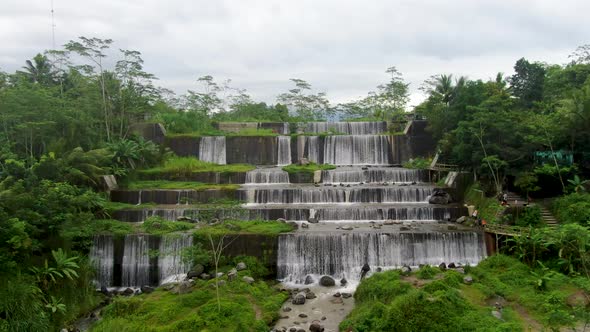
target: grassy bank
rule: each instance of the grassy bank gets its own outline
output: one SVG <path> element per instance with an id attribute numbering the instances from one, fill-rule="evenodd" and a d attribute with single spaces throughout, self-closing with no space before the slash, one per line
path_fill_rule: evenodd
<path id="1" fill-rule="evenodd" d="M 236 190 L 241 186 L 237 184 L 207 184 L 198 182 L 178 181 L 154 180 L 145 180 L 143 181 L 133 181 L 128 183 L 126 189 L 134 190 L 155 189 L 166 189 L 203 190 L 213 189 L 226 190 Z"/>
<path id="2" fill-rule="evenodd" d="M 334 169 L 337 167 L 336 166 L 328 164 L 317 164 L 312 162 L 310 163 L 305 165 L 301 165 L 293 164 L 283 167 L 282 169 L 290 174 L 301 173 L 309 173 L 313 174 L 315 171 L 320 170 L 329 170 Z"/>
<path id="3" fill-rule="evenodd" d="M 167 159 L 162 166 L 141 170 L 137 171 L 141 174 L 151 175 L 156 174 L 169 174 L 190 175 L 191 173 L 208 172 L 232 173 L 245 172 L 255 169 L 255 166 L 244 164 L 240 164 L 220 165 L 208 162 L 202 161 L 194 157 L 178 157 L 174 156 Z"/>
<path id="4" fill-rule="evenodd" d="M 103 319 L 90 330 L 95 332 L 106 331 L 224 331 L 268 331 L 270 324 L 278 318 L 280 307 L 287 298 L 287 294 L 279 291 L 264 281 L 257 281 L 249 285 L 242 280 L 243 276 L 251 276 L 250 270 L 239 271 L 235 281 L 227 281 L 227 277 L 221 277 L 227 282 L 219 287 L 219 307 L 217 300 L 215 288 L 215 280 L 204 281 L 196 280 L 193 286 L 184 294 L 174 294 L 161 288 L 152 293 L 127 298 L 119 297 L 103 310 Z"/>
<path id="5" fill-rule="evenodd" d="M 294 227 L 291 225 L 286 223 L 274 221 L 265 221 L 256 220 L 252 221 L 226 221 L 223 223 L 218 225 L 203 227 L 195 231 L 195 235 L 205 238 L 206 236 L 210 234 L 214 236 L 226 234 L 257 234 L 271 236 L 276 236 L 282 233 L 293 231 Z"/>
<path id="6" fill-rule="evenodd" d="M 425 268 L 431 271 L 418 271 L 409 276 L 402 276 L 399 271 L 390 271 L 376 274 L 362 281 L 355 294 L 356 306 L 349 316 L 340 325 L 341 330 L 362 331 L 517 331 L 551 329 L 581 325 L 589 318 L 585 308 L 590 290 L 590 282 L 583 278 L 571 278 L 558 273 L 541 270 L 532 270 L 517 260 L 506 256 L 496 255 L 485 260 L 476 267 L 465 267 L 465 273 L 473 278 L 472 284 L 466 284 L 463 279 L 465 275 L 450 270 L 443 272 L 435 268 Z M 498 311 L 495 307 L 497 302 L 501 308 L 501 320 L 493 316 L 492 311 Z"/>

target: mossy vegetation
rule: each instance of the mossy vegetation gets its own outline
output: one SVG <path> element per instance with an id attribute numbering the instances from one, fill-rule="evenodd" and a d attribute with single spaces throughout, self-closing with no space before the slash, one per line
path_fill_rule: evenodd
<path id="1" fill-rule="evenodd" d="M 482 219 L 489 223 L 497 223 L 502 221 L 500 212 L 505 209 L 500 204 L 496 198 L 487 197 L 485 191 L 476 183 L 468 188 L 467 192 L 466 190 L 465 202 L 470 205 L 474 205 L 478 212 L 478 216 Z"/>
<path id="2" fill-rule="evenodd" d="M 334 169 L 337 167 L 336 166 L 328 164 L 318 164 L 311 162 L 309 164 L 303 165 L 292 164 L 284 167 L 282 169 L 290 174 L 299 173 L 312 173 L 318 170 L 329 170 Z"/>
<path id="3" fill-rule="evenodd" d="M 282 233 L 293 231 L 294 226 L 283 222 L 258 220 L 252 220 L 250 221 L 225 221 L 222 223 L 217 225 L 202 227 L 195 231 L 195 235 L 199 237 L 205 237 L 209 235 L 216 236 L 227 234 L 257 234 L 271 236 L 276 236 Z"/>
<path id="4" fill-rule="evenodd" d="M 157 189 L 170 189 L 199 190 L 217 189 L 220 190 L 235 190 L 241 187 L 237 184 L 208 184 L 197 182 L 177 181 L 155 180 L 145 180 L 143 181 L 135 181 L 127 183 L 127 189 L 134 190 Z"/>
<path id="5" fill-rule="evenodd" d="M 190 175 L 191 173 L 208 172 L 232 173 L 241 172 L 246 172 L 254 169 L 256 167 L 252 165 L 242 164 L 218 165 L 218 164 L 202 161 L 194 157 L 180 157 L 174 156 L 167 159 L 162 166 L 140 170 L 137 173 L 151 175 L 160 175 L 165 176 L 165 174 Z"/>
<path id="6" fill-rule="evenodd" d="M 553 272 L 550 276 L 541 270 L 533 270 L 514 258 L 500 255 L 487 258 L 476 267 L 466 267 L 465 272 L 474 279 L 472 284 L 463 283 L 464 275 L 452 270 L 442 271 L 433 268 L 430 272 L 435 271 L 430 280 L 416 281 L 421 272 L 407 276 L 402 276 L 399 271 L 389 271 L 375 274 L 369 278 L 362 281 L 355 294 L 356 307 L 340 325 L 341 330 L 362 331 L 517 331 L 549 329 L 555 330 L 586 323 L 589 317 L 584 308 L 590 289 L 588 280 L 578 277 L 574 278 Z M 501 321 L 492 315 L 492 311 L 498 311 L 501 315 Z"/>
<path id="7" fill-rule="evenodd" d="M 252 276 L 251 270 L 239 271 L 235 281 L 227 281 L 227 277 L 221 277 L 227 282 L 219 287 L 219 305 L 217 301 L 215 286 L 216 280 L 205 281 L 198 279 L 186 294 L 174 294 L 161 288 L 152 293 L 126 298 L 117 298 L 103 310 L 103 318 L 90 330 L 95 332 L 106 331 L 224 331 L 268 331 L 272 322 L 278 319 L 279 310 L 284 301 L 288 298 L 287 294 L 279 291 L 266 282 L 259 281 L 249 284 L 242 280 L 243 276 Z"/>
<path id="8" fill-rule="evenodd" d="M 421 158 L 417 157 L 419 158 L 413 158 L 406 162 L 404 162 L 402 166 L 405 168 L 414 169 L 428 169 L 432 163 L 432 159 L 428 158 Z"/>

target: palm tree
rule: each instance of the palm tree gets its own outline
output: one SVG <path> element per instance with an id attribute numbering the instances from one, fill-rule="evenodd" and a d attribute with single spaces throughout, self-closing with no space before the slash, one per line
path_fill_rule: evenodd
<path id="1" fill-rule="evenodd" d="M 26 60 L 26 66 L 22 67 L 25 71 L 18 71 L 27 77 L 30 81 L 34 83 L 38 83 L 44 85 L 48 85 L 54 83 L 53 76 L 51 69 L 51 65 L 49 61 L 45 55 L 38 54 L 31 60 Z"/>
<path id="2" fill-rule="evenodd" d="M 466 81 L 466 77 L 461 76 L 453 82 L 453 74 L 442 74 L 434 78 L 433 87 L 431 93 L 440 97 L 443 103 L 448 107 L 453 100 L 456 96 L 459 90 L 464 87 Z"/>

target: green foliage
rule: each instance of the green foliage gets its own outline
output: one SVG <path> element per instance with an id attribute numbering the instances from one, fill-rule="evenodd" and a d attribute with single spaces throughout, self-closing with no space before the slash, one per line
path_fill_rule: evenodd
<path id="1" fill-rule="evenodd" d="M 532 226 L 534 227 L 543 225 L 542 224 L 541 210 L 538 206 L 534 205 L 525 207 L 523 211 L 519 213 L 517 217 L 515 222 L 516 226 L 523 226 L 525 227 Z"/>
<path id="2" fill-rule="evenodd" d="M 103 318 L 93 327 L 92 331 L 132 330 L 147 331 L 177 331 L 188 330 L 211 331 L 268 331 L 270 325 L 278 316 L 279 309 L 288 296 L 263 282 L 256 282 L 250 285 L 241 280 L 242 270 L 237 279 L 219 288 L 220 294 L 220 310 L 218 310 L 213 281 L 207 281 L 197 280 L 195 285 L 189 293 L 177 295 L 161 290 L 148 294 L 127 298 L 117 298 L 108 306 L 104 310 Z"/>
<path id="3" fill-rule="evenodd" d="M 148 181 L 135 181 L 127 183 L 127 189 L 135 190 L 148 189 L 175 189 L 198 190 L 218 189 L 223 190 L 235 190 L 239 188 L 239 185 L 235 184 L 206 184 L 198 182 L 169 181 L 164 180 L 152 180 Z"/>
<path id="4" fill-rule="evenodd" d="M 500 213 L 505 207 L 501 206 L 497 199 L 485 196 L 486 194 L 480 184 L 476 183 L 471 186 L 467 189 L 465 198 L 465 202 L 470 205 L 474 205 L 478 211 L 478 215 L 481 219 L 485 220 L 490 223 L 498 223 L 504 221 L 499 219 Z"/>
<path id="5" fill-rule="evenodd" d="M 251 165 L 241 164 L 219 165 L 199 160 L 193 157 L 171 157 L 166 160 L 162 166 L 142 170 L 138 171 L 142 174 L 161 177 L 174 178 L 190 177 L 191 173 L 204 172 L 219 172 L 223 173 L 238 172 L 246 172 L 254 169 L 255 167 Z"/>
<path id="6" fill-rule="evenodd" d="M 405 168 L 414 169 L 427 169 L 429 168 L 432 161 L 431 159 L 427 158 L 413 158 L 408 161 L 403 163 L 403 167 Z"/>
<path id="7" fill-rule="evenodd" d="M 553 205 L 553 212 L 557 219 L 562 223 L 576 223 L 588 226 L 590 225 L 590 194 L 586 193 L 573 193 L 556 199 Z"/>
<path id="8" fill-rule="evenodd" d="M 151 234 L 163 234 L 182 231 L 186 231 L 191 230 L 195 228 L 195 224 L 190 223 L 186 222 L 176 221 L 169 221 L 165 220 L 160 217 L 150 217 L 144 221 L 140 228 L 145 232 Z"/>
<path id="9" fill-rule="evenodd" d="M 256 279 L 266 278 L 270 277 L 270 272 L 266 266 L 255 257 L 249 256 L 240 255 L 233 258 L 232 260 L 234 264 L 239 264 L 237 263 L 242 262 L 246 264 L 247 270 L 248 275 Z"/>
<path id="10" fill-rule="evenodd" d="M 211 226 L 202 227 L 195 231 L 195 235 L 199 237 L 206 238 L 209 234 L 213 236 L 219 236 L 225 234 L 257 234 L 275 236 L 285 232 L 289 232 L 293 230 L 293 226 L 283 222 L 273 221 L 268 221 L 253 220 L 249 221 L 225 221 L 220 224 Z"/>
<path id="11" fill-rule="evenodd" d="M 293 164 L 283 167 L 282 169 L 287 172 L 291 174 L 298 173 L 312 173 L 318 170 L 329 170 L 334 169 L 337 167 L 336 166 L 328 164 L 318 164 L 311 162 L 305 165 L 299 165 Z"/>
<path id="12" fill-rule="evenodd" d="M 385 303 L 390 302 L 397 296 L 407 293 L 411 289 L 411 285 L 409 283 L 401 281 L 399 272 L 395 271 L 384 273 L 375 273 L 369 278 L 363 280 L 358 287 L 354 295 L 356 301 L 360 303 L 375 301 L 380 301 Z"/>
<path id="13" fill-rule="evenodd" d="M 418 271 L 416 276 L 420 279 L 431 279 L 435 277 L 440 271 L 438 268 L 433 267 L 429 265 L 423 265 Z"/>

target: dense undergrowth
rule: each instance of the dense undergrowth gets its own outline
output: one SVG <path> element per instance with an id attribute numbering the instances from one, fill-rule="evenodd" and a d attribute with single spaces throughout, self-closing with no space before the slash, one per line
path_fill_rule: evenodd
<path id="1" fill-rule="evenodd" d="M 158 175 L 160 179 L 164 178 L 168 175 L 175 176 L 189 176 L 193 173 L 206 172 L 218 172 L 222 173 L 239 172 L 246 172 L 254 169 L 254 166 L 245 164 L 240 164 L 220 165 L 208 162 L 202 161 L 194 157 L 179 157 L 173 156 L 164 161 L 163 165 L 137 171 L 141 175 Z"/>
<path id="2" fill-rule="evenodd" d="M 268 331 L 271 323 L 278 318 L 280 307 L 287 298 L 288 294 L 280 292 L 264 281 L 259 281 L 249 284 L 243 281 L 241 277 L 254 275 L 250 270 L 239 271 L 236 281 L 227 281 L 226 277 L 220 278 L 228 282 L 219 286 L 219 307 L 215 290 L 215 280 L 206 281 L 197 279 L 187 294 L 173 294 L 161 288 L 150 294 L 145 294 L 128 298 L 118 298 L 103 311 L 103 318 L 90 330 L 94 332 L 105 331 L 233 331 Z"/>
<path id="3" fill-rule="evenodd" d="M 436 273 L 426 273 L 419 271 L 414 275 L 431 281 L 415 282 L 412 276 L 404 278 L 399 271 L 389 271 L 375 274 L 369 278 L 362 281 L 355 294 L 356 307 L 340 325 L 341 330 L 364 331 L 514 331 L 537 330 L 541 327 L 552 329 L 586 323 L 590 317 L 585 308 L 590 290 L 590 282 L 586 278 L 570 277 L 557 273 L 548 274 L 541 269 L 531 269 L 513 257 L 498 255 L 487 258 L 476 267 L 466 267 L 465 272 L 473 278 L 473 284 L 465 284 L 463 280 L 464 275 L 452 270 L 442 271 L 432 268 Z M 503 307 L 500 320 L 491 315 L 497 302 Z"/>

